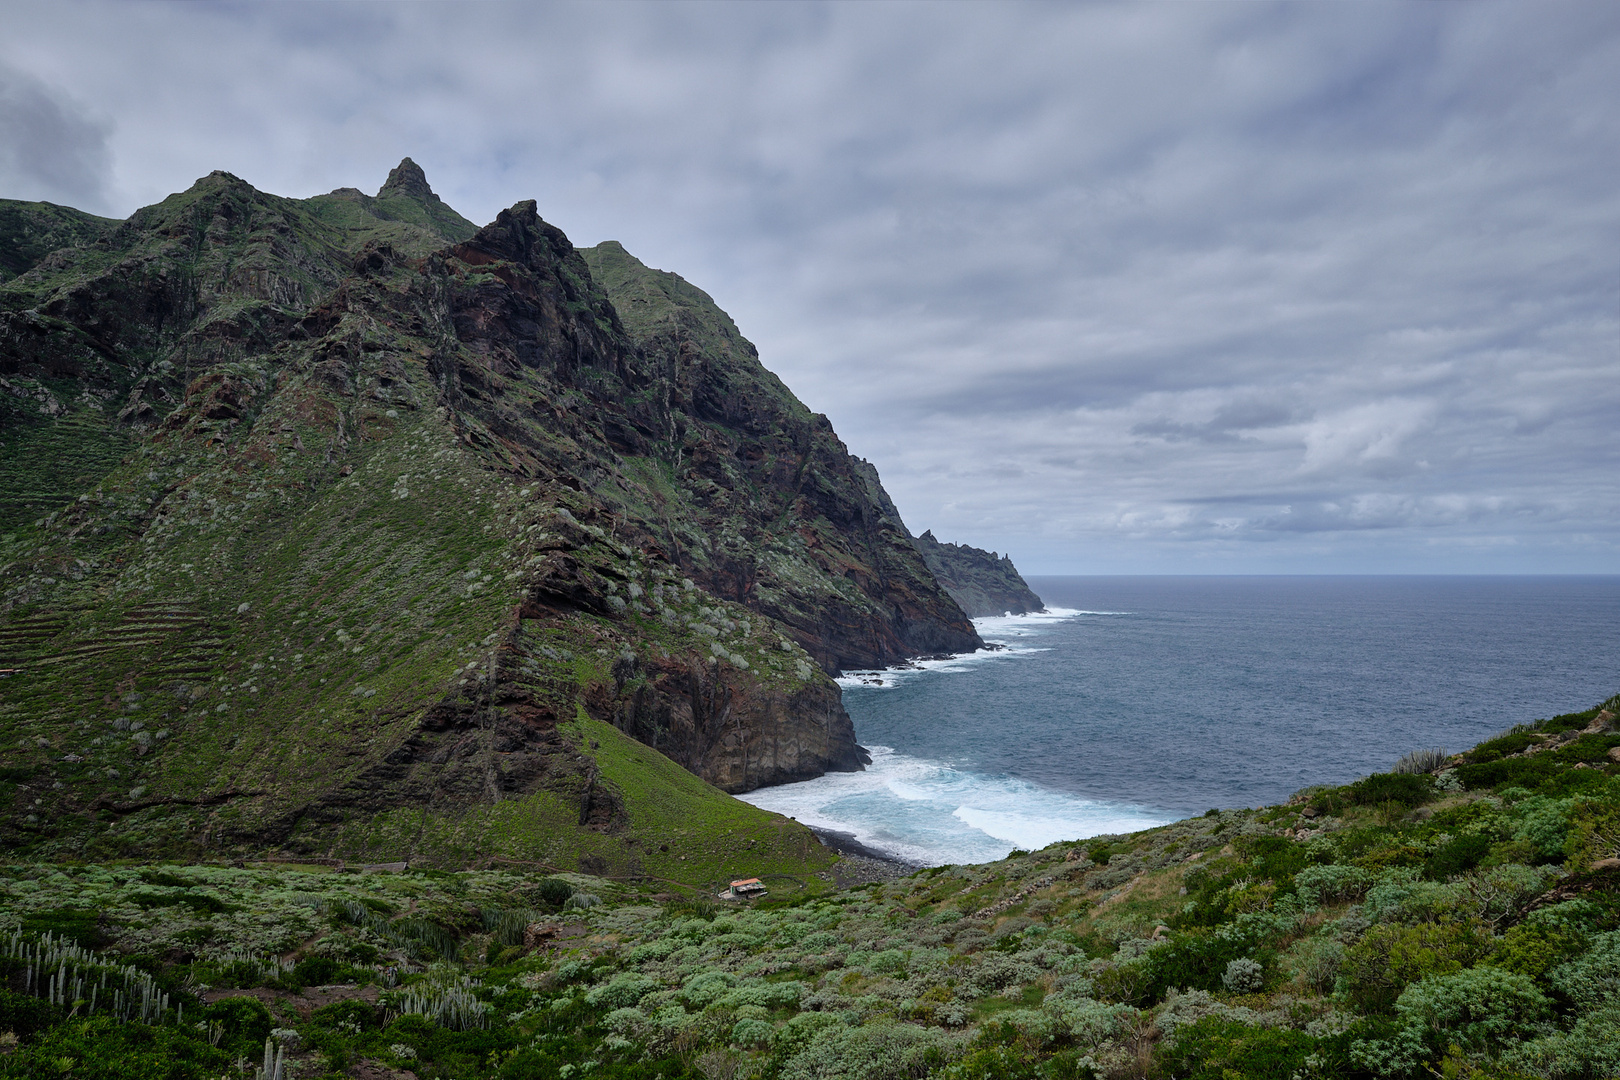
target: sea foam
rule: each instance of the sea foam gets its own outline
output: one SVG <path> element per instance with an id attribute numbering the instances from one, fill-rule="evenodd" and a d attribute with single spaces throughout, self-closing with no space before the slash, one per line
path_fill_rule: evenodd
<path id="1" fill-rule="evenodd" d="M 941 762 L 912 757 L 882 746 L 872 746 L 872 765 L 860 773 L 831 773 L 809 781 L 761 789 L 739 796 L 751 804 L 792 817 L 811 826 L 853 834 L 862 844 L 919 865 L 994 861 L 1016 848 L 1034 850 L 1060 840 L 1143 829 L 1166 823 L 1170 818 L 1146 808 L 1088 800 L 1009 777 L 987 776 Z"/>

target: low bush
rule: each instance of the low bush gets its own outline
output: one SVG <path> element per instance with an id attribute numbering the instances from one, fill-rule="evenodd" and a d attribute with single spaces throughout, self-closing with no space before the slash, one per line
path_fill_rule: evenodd
<path id="1" fill-rule="evenodd" d="M 50 1077 L 82 1077 L 103 1080 L 216 1080 L 232 1068 L 234 1057 L 224 1050 L 211 1045 L 194 1030 L 119 1022 L 106 1016 L 56 1025 L 0 1061 L 0 1077 L 34 1080 Z"/>
<path id="2" fill-rule="evenodd" d="M 228 1052 L 250 1056 L 258 1051 L 276 1024 L 267 1007 L 257 999 L 249 997 L 227 997 L 206 1006 L 201 1013 L 204 1024 L 219 1025 L 218 1046 Z"/>
<path id="3" fill-rule="evenodd" d="M 1538 741 L 1529 731 L 1516 729 L 1505 734 L 1479 743 L 1466 756 L 1467 763 L 1480 764 L 1494 762 L 1500 760 L 1505 756 L 1519 753 Z"/>
<path id="4" fill-rule="evenodd" d="M 1247 1080 L 1289 1080 L 1304 1068 L 1307 1059 L 1317 1048 L 1317 1040 L 1302 1031 L 1257 1027 L 1212 1016 L 1178 1030 L 1173 1044 L 1160 1057 L 1161 1074 L 1183 1080 L 1227 1080 L 1231 1077 L 1241 1077 Z"/>
<path id="5" fill-rule="evenodd" d="M 1620 1000 L 1579 1016 L 1567 1031 L 1559 1031 L 1508 1049 L 1501 1057 L 1505 1064 L 1545 1077 L 1610 1077 L 1620 1075 L 1620 1040 L 1615 1034 L 1620 1028 Z"/>
<path id="6" fill-rule="evenodd" d="M 1413 926 L 1381 925 L 1370 927 L 1360 939 L 1345 950 L 1337 988 L 1358 1011 L 1377 1014 L 1390 1012 L 1407 986 L 1428 976 L 1454 973 L 1483 955 L 1490 946 L 1473 927 L 1454 923 L 1421 923 Z"/>
<path id="7" fill-rule="evenodd" d="M 559 910 L 574 892 L 574 887 L 568 882 L 559 878 L 550 877 L 540 880 L 536 889 L 537 896 L 540 902 L 554 910 Z"/>
<path id="8" fill-rule="evenodd" d="M 1578 958 L 1561 965 L 1550 973 L 1549 983 L 1582 1010 L 1592 1010 L 1607 1004 L 1620 1003 L 1620 929 L 1594 936 L 1587 951 Z"/>
<path id="9" fill-rule="evenodd" d="M 62 1017 L 62 1010 L 39 998 L 0 988 L 0 1031 L 9 1031 L 24 1040 L 60 1021 Z"/>
<path id="10" fill-rule="evenodd" d="M 1234 937 L 1227 937 L 1205 931 L 1188 931 L 1173 935 L 1170 941 L 1149 951 L 1142 962 L 1143 976 L 1142 995 L 1146 1001 L 1157 1002 L 1172 988 L 1218 991 L 1225 989 L 1223 978 L 1231 962 L 1240 959 L 1254 960 L 1252 944 Z"/>
<path id="11" fill-rule="evenodd" d="M 1410 809 L 1429 801 L 1435 796 L 1434 783 L 1430 776 L 1405 773 L 1382 773 L 1372 775 L 1347 786 L 1323 792 L 1313 797 L 1310 805 L 1320 813 L 1338 813 L 1351 806 L 1391 806 Z"/>
<path id="12" fill-rule="evenodd" d="M 1536 986 L 1532 977 L 1486 966 L 1426 977 L 1402 992 L 1395 1004 L 1395 1013 L 1409 1026 L 1421 1029 L 1434 1047 L 1441 1048 L 1456 1043 L 1473 1052 L 1494 1052 L 1512 1040 L 1541 1033 L 1550 1013 L 1550 1001 Z"/>
<path id="13" fill-rule="evenodd" d="M 783 1063 L 779 1074 L 782 1080 L 906 1080 L 925 1075 L 947 1063 L 948 1036 L 935 1029 L 926 1029 L 907 1024 L 873 1024 L 858 1028 L 828 1027 L 818 1034 L 807 1047 Z"/>
<path id="14" fill-rule="evenodd" d="M 1476 834 L 1456 837 L 1437 848 L 1424 863 L 1424 876 L 1430 880 L 1445 881 L 1475 868 L 1490 854 L 1493 842 L 1490 836 Z"/>
<path id="15" fill-rule="evenodd" d="M 1358 899 L 1373 885 L 1375 878 L 1373 873 L 1359 866 L 1339 864 L 1324 864 L 1306 867 L 1295 873 L 1294 882 L 1297 893 L 1305 901 L 1314 905 L 1334 903 Z"/>

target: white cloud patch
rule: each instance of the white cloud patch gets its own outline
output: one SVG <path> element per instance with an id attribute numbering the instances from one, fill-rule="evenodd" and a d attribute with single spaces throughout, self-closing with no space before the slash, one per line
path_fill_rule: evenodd
<path id="1" fill-rule="evenodd" d="M 1428 5 L 625 5 L 10 5 L 0 58 L 65 111 L 55 158 L 56 191 L 128 211 L 223 167 L 268 190 L 302 196 L 344 185 L 374 188 L 404 154 L 423 164 L 439 194 L 476 221 L 529 196 L 579 244 L 614 237 L 651 264 L 679 271 L 726 306 L 784 379 L 877 466 L 913 528 L 1010 552 L 1028 570 L 1620 570 L 1620 442 L 1612 434 L 1620 382 L 1620 7 L 1595 3 Z M 13 165 L 1 194 L 37 197 Z"/>

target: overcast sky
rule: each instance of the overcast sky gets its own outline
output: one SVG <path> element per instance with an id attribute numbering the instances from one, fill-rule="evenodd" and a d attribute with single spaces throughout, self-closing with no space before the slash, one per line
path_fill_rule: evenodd
<path id="1" fill-rule="evenodd" d="M 57 201 L 120 217 L 221 168 L 279 195 L 308 196 L 346 185 L 374 191 L 402 156 L 414 157 L 445 200 L 479 223 L 526 197 L 581 246 L 611 238 L 713 294 L 801 399 L 829 416 L 853 452 L 874 461 L 912 529 L 1011 553 L 1025 573 L 1620 572 L 1620 3 L 689 4 L 7 4 L 0 44 L 0 196 Z"/>

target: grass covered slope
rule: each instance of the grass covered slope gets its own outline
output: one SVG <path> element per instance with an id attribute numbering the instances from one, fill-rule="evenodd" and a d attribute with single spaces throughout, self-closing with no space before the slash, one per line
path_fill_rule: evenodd
<path id="1" fill-rule="evenodd" d="M 1620 746 L 1614 698 L 1601 707 L 1519 727 L 1460 756 L 1412 755 L 1393 772 L 1300 794 L 1283 806 L 1216 812 L 1141 833 L 1062 843 L 981 866 L 947 866 L 829 896 L 785 888 L 754 906 L 720 904 L 657 884 L 510 872 L 340 874 L 311 867 L 13 865 L 0 872 L 0 918 L 14 927 L 1 1020 L 19 1039 L 0 1076 L 154 1074 L 212 1080 L 238 1055 L 283 1054 L 305 1078 L 400 1076 L 542 1080 L 594 1077 L 756 1077 L 774 1080 L 1091 1077 L 1593 1078 L 1620 1075 Z M 141 1023 L 24 986 L 51 964 L 75 978 L 137 988 L 145 977 L 171 998 Z M 651 755 L 607 726 L 581 721 L 602 768 L 630 790 Z M 94 952 L 44 957 L 64 935 Z"/>

